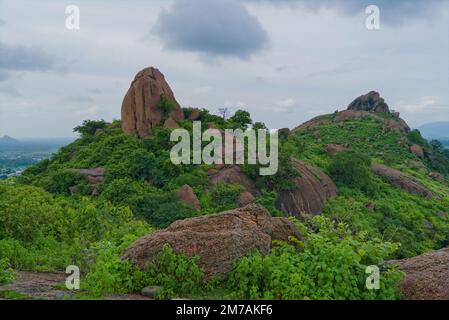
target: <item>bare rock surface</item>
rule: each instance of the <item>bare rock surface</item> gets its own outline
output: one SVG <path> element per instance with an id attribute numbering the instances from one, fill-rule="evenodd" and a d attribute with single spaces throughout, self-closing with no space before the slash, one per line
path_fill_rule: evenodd
<path id="1" fill-rule="evenodd" d="M 177 200 L 195 209 L 199 210 L 201 209 L 199 200 L 198 199 L 194 192 L 193 188 L 188 185 L 183 185 L 180 189 L 177 194 Z"/>
<path id="2" fill-rule="evenodd" d="M 260 191 L 256 188 L 255 184 L 249 177 L 245 175 L 241 168 L 238 166 L 234 166 L 230 167 L 226 167 L 222 169 L 216 173 L 209 176 L 209 184 L 213 186 L 219 183 L 235 184 L 243 187 L 247 191 L 256 197 L 260 195 Z"/>
<path id="3" fill-rule="evenodd" d="M 144 137 L 150 134 L 152 128 L 159 125 L 164 121 L 162 112 L 157 107 L 161 97 L 165 97 L 173 103 L 174 109 L 168 116 L 175 121 L 179 121 L 184 119 L 184 114 L 182 109 L 176 100 L 173 92 L 165 79 L 164 75 L 156 68 L 151 67 L 143 70 L 138 73 L 124 99 L 121 112 L 122 129 L 126 134 L 133 135 L 135 134 L 140 137 Z"/>
<path id="4" fill-rule="evenodd" d="M 399 288 L 402 294 L 404 299 L 411 300 L 449 300 L 449 248 L 430 252 L 422 255 L 407 259 L 389 261 L 389 264 L 396 265 L 406 274 L 399 284 Z"/>
<path id="5" fill-rule="evenodd" d="M 412 178 L 398 170 L 379 164 L 372 164 L 371 169 L 375 174 L 383 177 L 387 179 L 391 184 L 412 194 L 418 195 L 422 196 L 426 198 L 433 198 L 433 193 L 425 187 L 420 184 Z"/>
<path id="6" fill-rule="evenodd" d="M 293 159 L 293 167 L 298 171 L 299 175 L 296 179 L 297 189 L 280 192 L 277 204 L 278 209 L 290 215 L 300 217 L 306 214 L 321 214 L 328 200 L 336 197 L 338 193 L 337 187 L 331 179 L 323 172 L 320 169 L 307 165 L 301 161 Z"/>
<path id="7" fill-rule="evenodd" d="M 267 254 L 272 245 L 272 240 L 279 240 L 288 241 L 290 236 L 301 237 L 295 225 L 286 218 L 273 218 L 266 209 L 258 205 L 252 204 L 245 207 L 216 214 L 183 220 L 175 222 L 166 229 L 152 233 L 136 241 L 124 253 L 122 258 L 127 259 L 142 269 L 152 263 L 159 252 L 168 244 L 177 252 L 181 252 L 191 256 L 201 256 L 199 264 L 207 277 L 217 274 L 223 277 L 232 270 L 233 261 L 244 256 L 253 250 L 258 250 L 263 254 Z"/>

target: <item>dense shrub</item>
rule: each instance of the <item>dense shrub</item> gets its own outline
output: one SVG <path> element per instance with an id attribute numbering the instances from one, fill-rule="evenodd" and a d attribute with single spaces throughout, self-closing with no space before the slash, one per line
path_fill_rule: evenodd
<path id="1" fill-rule="evenodd" d="M 11 267 L 8 259 L 1 259 L 0 257 L 0 285 L 13 281 L 15 278 L 15 274 L 12 268 Z"/>
<path id="2" fill-rule="evenodd" d="M 208 284 L 205 280 L 203 271 L 199 268 L 197 264 L 199 257 L 188 257 L 182 254 L 175 254 L 170 246 L 165 246 L 161 252 L 155 259 L 154 263 L 149 266 L 147 270 L 142 271 L 135 267 L 127 260 L 120 259 L 120 252 L 130 244 L 129 239 L 120 246 L 114 246 L 109 243 L 99 243 L 97 249 L 99 254 L 95 263 L 91 271 L 82 282 L 82 289 L 87 291 L 91 295 L 100 297 L 106 294 L 120 294 L 138 292 L 146 286 L 161 286 L 163 289 L 158 293 L 160 298 L 170 298 L 189 294 L 193 294 L 206 289 Z"/>
<path id="3" fill-rule="evenodd" d="M 306 240 L 296 246 L 284 243 L 278 243 L 266 257 L 256 251 L 236 262 L 235 267 L 228 280 L 228 286 L 233 292 L 233 297 L 241 299 L 393 299 L 398 297 L 395 286 L 401 275 L 400 273 L 383 265 L 384 259 L 397 249 L 396 245 L 368 239 L 363 233 L 354 236 L 345 224 L 336 224 L 323 217 L 314 217 L 308 229 L 302 226 L 302 231 L 306 233 Z M 381 268 L 380 290 L 367 290 L 366 285 L 366 266 L 375 265 Z"/>
<path id="4" fill-rule="evenodd" d="M 374 190 L 374 186 L 372 182 L 372 174 L 370 170 L 370 166 L 371 162 L 370 158 L 362 154 L 352 151 L 344 151 L 335 155 L 330 165 L 329 170 L 330 173 L 335 182 L 354 188 L 358 188 L 366 192 L 371 192 Z"/>

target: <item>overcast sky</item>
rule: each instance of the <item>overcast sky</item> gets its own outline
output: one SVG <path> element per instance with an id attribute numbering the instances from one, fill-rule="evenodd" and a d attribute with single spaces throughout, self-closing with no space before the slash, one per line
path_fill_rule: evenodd
<path id="1" fill-rule="evenodd" d="M 271 128 L 294 127 L 314 116 L 345 108 L 354 98 L 371 90 L 378 90 L 392 109 L 399 110 L 410 125 L 416 126 L 435 121 L 449 121 L 449 0 L 340 0 L 171 0 L 124 1 L 104 0 L 0 0 L 0 136 L 6 134 L 16 137 L 67 137 L 73 135 L 72 128 L 86 119 L 118 119 L 123 98 L 135 74 L 145 67 L 154 66 L 163 71 L 181 106 L 204 107 L 214 111 L 223 106 L 233 109 L 244 108 L 251 112 L 254 120 L 265 122 Z M 371 3 L 380 7 L 380 31 L 367 30 L 365 9 Z M 65 25 L 67 4 L 80 7 L 80 31 L 68 30 Z"/>

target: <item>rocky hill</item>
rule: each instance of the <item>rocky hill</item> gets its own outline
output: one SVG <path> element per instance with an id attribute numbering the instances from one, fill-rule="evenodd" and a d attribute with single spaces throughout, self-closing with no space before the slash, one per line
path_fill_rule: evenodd
<path id="1" fill-rule="evenodd" d="M 427 142 L 390 108 L 380 94 L 373 91 L 354 100 L 347 109 L 313 119 L 292 130 L 281 130 L 279 148 L 279 172 L 273 176 L 259 176 L 259 165 L 174 165 L 170 160 L 170 132 L 177 127 L 192 131 L 192 121 L 196 120 L 220 130 L 231 128 L 247 128 L 254 124 L 248 113 L 242 110 L 226 121 L 204 109 L 181 108 L 163 75 L 156 68 L 147 68 L 138 73 L 123 101 L 122 120 L 111 123 L 87 121 L 75 130 L 82 134 L 80 139 L 62 149 L 50 159 L 31 167 L 19 178 L 0 185 L 0 205 L 9 217 L 5 228 L 0 226 L 0 238 L 10 239 L 0 246 L 0 258 L 8 258 L 16 269 L 60 269 L 73 260 L 87 268 L 86 292 L 98 295 L 138 291 L 148 285 L 164 286 L 164 296 L 180 295 L 186 297 L 191 289 L 204 297 L 210 294 L 208 281 L 216 274 L 221 278 L 216 293 L 226 288 L 228 297 L 247 299 L 273 298 L 278 299 L 385 299 L 402 298 L 397 289 L 401 275 L 387 260 L 407 259 L 449 246 L 449 156 L 441 146 Z M 381 266 L 386 285 L 376 293 L 365 289 L 365 267 L 373 264 Z M 23 251 L 23 258 L 10 254 L 14 245 Z M 105 271 L 114 273 L 116 280 L 106 281 Z M 21 229 L 31 218 L 30 231 Z M 67 239 L 76 239 L 73 245 Z"/>

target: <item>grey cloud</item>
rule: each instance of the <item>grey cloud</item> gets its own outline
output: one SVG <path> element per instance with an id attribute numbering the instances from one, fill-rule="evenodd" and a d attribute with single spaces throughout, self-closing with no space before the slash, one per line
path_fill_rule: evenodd
<path id="1" fill-rule="evenodd" d="M 0 19 L 0 26 L 2 26 L 6 25 L 6 22 L 2 19 Z"/>
<path id="2" fill-rule="evenodd" d="M 370 5 L 376 5 L 380 8 L 382 20 L 389 24 L 400 24 L 410 19 L 415 18 L 432 19 L 433 15 L 438 13 L 443 5 L 448 9 L 449 1 L 445 0 L 359 0 L 316 0 L 312 1 L 302 0 L 246 0 L 247 2 L 258 3 L 271 3 L 274 5 L 285 5 L 300 6 L 312 10 L 316 10 L 325 7 L 334 8 L 350 15 L 360 13 L 364 13 L 366 7 Z"/>
<path id="3" fill-rule="evenodd" d="M 195 0 L 177 0 L 169 11 L 163 11 L 160 15 L 155 30 L 166 48 L 174 50 L 181 50 L 199 53 L 208 56 L 232 56 L 242 58 L 247 58 L 263 49 L 268 39 L 266 32 L 261 25 L 257 17 L 251 15 L 243 4 L 234 0 L 215 0 L 211 1 Z"/>
<path id="4" fill-rule="evenodd" d="M 17 90 L 17 88 L 11 85 L 3 85 L 1 86 L 0 87 L 0 94 L 3 94 L 8 95 L 14 97 L 22 97 L 21 93 Z"/>
<path id="5" fill-rule="evenodd" d="M 11 46 L 0 42 L 0 71 L 47 71 L 53 69 L 56 63 L 56 59 L 43 51 L 42 49 L 34 47 L 18 46 Z"/>
<path id="6" fill-rule="evenodd" d="M 95 100 L 92 97 L 88 96 L 72 96 L 65 98 L 65 101 L 68 102 L 76 103 L 80 103 L 84 104 L 85 103 L 91 103 Z"/>

